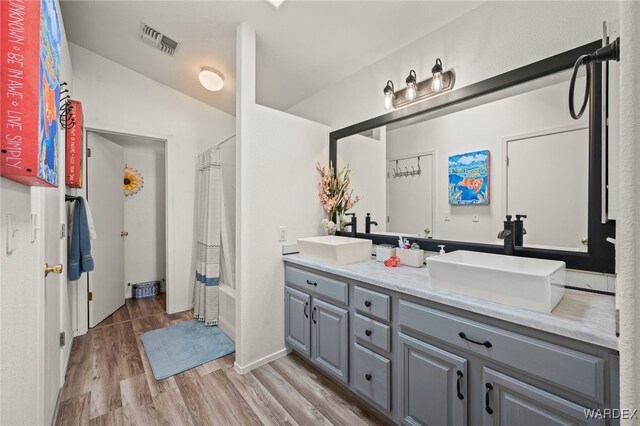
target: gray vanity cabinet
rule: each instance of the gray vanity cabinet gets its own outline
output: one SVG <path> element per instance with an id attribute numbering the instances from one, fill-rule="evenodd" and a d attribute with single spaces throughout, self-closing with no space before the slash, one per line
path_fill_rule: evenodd
<path id="1" fill-rule="evenodd" d="M 318 299 L 314 298 L 312 302 L 312 309 L 311 313 L 312 325 L 312 358 L 314 362 L 330 372 L 342 380 L 347 382 L 348 344 L 348 311 Z"/>
<path id="2" fill-rule="evenodd" d="M 483 421 L 484 426 L 517 425 L 546 425 L 550 426 L 575 425 L 601 425 L 605 423 L 603 419 L 586 419 L 587 408 L 564 399 L 502 373 L 483 367 L 484 402 Z"/>
<path id="3" fill-rule="evenodd" d="M 311 357 L 311 330 L 310 309 L 311 297 L 307 294 L 287 286 L 285 289 L 285 339 L 288 345 Z"/>
<path id="4" fill-rule="evenodd" d="M 461 357 L 401 333 L 398 334 L 399 366 L 400 420 L 403 424 L 412 425 L 441 426 L 439 425 L 464 426 L 467 422 L 467 405 L 468 401 L 467 384 L 467 360 Z"/>

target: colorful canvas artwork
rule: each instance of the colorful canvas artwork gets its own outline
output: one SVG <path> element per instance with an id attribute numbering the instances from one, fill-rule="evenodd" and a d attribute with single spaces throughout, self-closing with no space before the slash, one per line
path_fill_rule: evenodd
<path id="1" fill-rule="evenodd" d="M 0 14 L 1 26 L 0 89 L 2 96 L 1 120 L 2 125 L 1 156 L 0 172 L 2 176 L 28 185 L 57 186 L 59 178 L 58 161 L 58 140 L 60 85 L 60 44 L 61 32 L 54 0 L 35 1 L 0 1 Z"/>
<path id="2" fill-rule="evenodd" d="M 489 204 L 489 191 L 490 151 L 484 150 L 449 156 L 449 203 L 452 205 L 484 205 Z"/>

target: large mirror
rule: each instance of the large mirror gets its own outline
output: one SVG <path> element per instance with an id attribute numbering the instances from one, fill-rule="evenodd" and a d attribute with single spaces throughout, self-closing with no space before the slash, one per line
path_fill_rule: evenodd
<path id="1" fill-rule="evenodd" d="M 510 84 L 496 85 L 497 89 L 457 100 L 455 90 L 436 107 L 425 106 L 424 111 L 398 111 L 336 132 L 331 154 L 339 169 L 349 165 L 353 192 L 360 200 L 351 211 L 358 216 L 358 232 L 365 232 L 365 216 L 370 212 L 372 223 L 370 233 L 385 242 L 402 236 L 417 240 L 432 249 L 439 242 L 457 242 L 456 248 L 464 248 L 465 242 L 478 249 L 499 252 L 502 242 L 497 236 L 507 215 L 522 220 L 526 232 L 519 246 L 519 254 L 567 260 L 568 267 L 613 272 L 613 250 L 604 239 L 613 235 L 613 225 L 603 212 L 602 178 L 607 172 L 600 124 L 602 99 L 602 78 L 599 72 L 590 84 L 592 109 L 579 120 L 573 120 L 568 113 L 567 104 L 571 68 L 555 65 L 556 69 Z M 576 87 L 585 88 L 585 75 L 579 75 Z"/>

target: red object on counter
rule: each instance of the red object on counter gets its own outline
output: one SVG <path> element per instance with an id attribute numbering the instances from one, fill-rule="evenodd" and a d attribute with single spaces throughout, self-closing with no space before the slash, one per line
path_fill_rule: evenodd
<path id="1" fill-rule="evenodd" d="M 396 267 L 400 265 L 400 258 L 397 256 L 391 256 L 390 258 L 384 261 L 384 265 L 388 267 Z"/>

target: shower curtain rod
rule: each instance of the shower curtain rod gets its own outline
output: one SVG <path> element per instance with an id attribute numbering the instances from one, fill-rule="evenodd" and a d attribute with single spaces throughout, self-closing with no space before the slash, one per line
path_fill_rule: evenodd
<path id="1" fill-rule="evenodd" d="M 218 143 L 212 146 L 216 147 L 219 147 L 225 143 L 232 139 L 237 135 L 235 134 Z"/>

